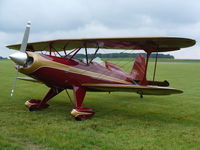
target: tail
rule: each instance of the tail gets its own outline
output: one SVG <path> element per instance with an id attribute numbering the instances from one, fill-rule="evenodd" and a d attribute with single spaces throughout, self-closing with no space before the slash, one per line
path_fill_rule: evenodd
<path id="1" fill-rule="evenodd" d="M 130 74 L 133 78 L 135 80 L 139 81 L 143 80 L 145 73 L 145 67 L 146 63 L 145 58 L 143 55 L 139 54 L 136 56 L 136 59 L 132 68 L 132 70 Z"/>

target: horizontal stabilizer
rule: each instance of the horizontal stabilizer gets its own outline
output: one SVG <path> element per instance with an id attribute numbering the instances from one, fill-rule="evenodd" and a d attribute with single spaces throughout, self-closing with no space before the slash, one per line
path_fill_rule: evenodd
<path id="1" fill-rule="evenodd" d="M 167 87 L 169 86 L 169 82 L 165 80 L 166 81 L 148 81 L 148 85 L 156 86 L 160 86 Z"/>

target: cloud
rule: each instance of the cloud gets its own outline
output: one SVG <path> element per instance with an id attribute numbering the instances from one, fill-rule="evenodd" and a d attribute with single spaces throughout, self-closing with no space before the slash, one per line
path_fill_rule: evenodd
<path id="1" fill-rule="evenodd" d="M 66 0 L 56 0 L 58 1 L 50 0 L 28 0 L 30 1 L 22 0 L 3 0 L 1 3 L 0 10 L 1 24 L 0 22 L 1 29 L 8 30 L 18 30 L 18 32 L 27 20 L 31 20 L 34 24 L 34 31 L 43 31 L 68 30 L 72 30 L 91 22 L 96 21 L 101 22 L 105 25 L 109 27 L 116 28 L 131 28 L 148 25 L 149 26 L 165 26 L 163 27 L 179 24 L 191 24 L 196 23 L 199 19 L 199 7 L 200 2 L 195 0 L 183 2 L 171 0 L 166 1 L 154 0 L 151 1 L 147 0 L 135 1 L 137 0 L 104 0 L 100 1 L 88 0 L 83 1 L 81 0 L 72 1 Z"/>
<path id="2" fill-rule="evenodd" d="M 32 21 L 30 41 L 48 40 L 58 38 L 102 37 L 123 36 L 177 36 L 193 38 L 199 41 L 200 29 L 200 23 L 199 19 L 200 13 L 200 2 L 196 0 L 185 1 L 184 3 L 180 0 L 170 0 L 166 1 L 154 0 L 103 0 L 99 1 L 89 0 L 78 0 L 74 1 L 66 0 L 28 0 L 30 1 L 22 0 L 0 0 L 0 16 L 1 20 L 0 25 L 0 55 L 6 56 L 9 54 L 4 51 L 10 51 L 1 46 L 4 45 L 21 42 L 25 25 L 28 20 Z M 178 57 L 188 57 L 180 52 L 173 54 Z M 198 47 L 193 47 L 191 53 L 198 53 Z M 190 56 L 193 58 L 200 58 L 198 54 Z"/>

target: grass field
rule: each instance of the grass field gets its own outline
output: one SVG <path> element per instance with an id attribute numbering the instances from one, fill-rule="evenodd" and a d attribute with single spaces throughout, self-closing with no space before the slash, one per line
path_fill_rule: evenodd
<path id="1" fill-rule="evenodd" d="M 158 70 L 156 79 L 161 81 L 166 79 L 171 82 L 171 87 L 182 89 L 184 93 L 180 95 L 162 96 L 145 96 L 141 100 L 138 95 L 131 93 L 87 93 L 84 105 L 92 108 L 97 112 L 92 119 L 80 122 L 75 121 L 69 114 L 72 108 L 64 92 L 49 101 L 50 107 L 44 110 L 35 112 L 30 112 L 25 108 L 24 103 L 27 99 L 34 98 L 41 99 L 48 89 L 43 85 L 35 83 L 28 83 L 24 81 L 17 81 L 17 86 L 13 97 L 9 97 L 15 72 L 11 61 L 0 61 L 0 143 L 0 150 L 105 150 L 195 150 L 200 150 L 200 63 L 196 61 L 192 63 L 184 60 L 172 63 L 166 62 L 162 62 L 158 64 Z M 125 61 L 126 65 L 122 65 L 126 71 L 130 71 L 132 64 Z M 150 80 L 152 72 L 153 62 L 150 62 L 148 75 Z M 113 60 L 121 65 L 124 61 Z"/>

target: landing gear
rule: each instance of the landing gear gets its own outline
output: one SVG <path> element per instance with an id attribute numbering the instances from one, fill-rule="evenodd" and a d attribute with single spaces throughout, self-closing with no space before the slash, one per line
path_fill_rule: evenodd
<path id="1" fill-rule="evenodd" d="M 137 93 L 139 94 L 141 99 L 143 98 L 143 91 L 138 91 Z"/>
<path id="2" fill-rule="evenodd" d="M 43 99 L 44 100 L 31 99 L 25 102 L 25 104 L 29 109 L 30 111 L 34 111 L 47 108 L 49 107 L 49 104 L 47 104 L 47 100 L 48 101 L 52 98 L 58 94 L 62 91 L 63 91 L 63 89 L 53 88 L 51 88 Z"/>
<path id="3" fill-rule="evenodd" d="M 92 109 L 85 107 L 76 107 L 71 111 L 71 115 L 75 117 L 75 120 L 80 121 L 85 120 L 92 117 L 95 113 Z"/>
<path id="4" fill-rule="evenodd" d="M 74 107 L 71 112 L 71 115 L 76 119 L 74 120 L 80 121 L 85 120 L 92 117 L 95 113 L 92 109 L 85 107 L 82 106 L 83 101 L 86 93 L 86 89 L 82 87 L 74 86 L 73 87 L 75 103 Z M 25 102 L 25 104 L 29 109 L 31 111 L 35 111 L 47 108 L 49 107 L 49 104 L 46 103 L 52 98 L 58 94 L 65 89 L 57 88 L 51 88 L 43 99 L 44 100 L 31 99 Z"/>
<path id="5" fill-rule="evenodd" d="M 45 104 L 41 105 L 39 104 L 43 101 L 35 99 L 31 99 L 27 101 L 26 100 L 25 104 L 29 109 L 29 111 L 35 111 L 40 109 L 44 109 L 49 107 L 49 104 Z"/>
<path id="6" fill-rule="evenodd" d="M 86 89 L 82 87 L 80 87 L 74 86 L 73 88 L 75 100 L 75 106 L 73 110 L 72 108 L 71 115 L 75 117 L 75 120 L 80 121 L 91 118 L 95 113 L 92 109 L 85 107 L 82 106 L 83 101 L 86 93 Z"/>

